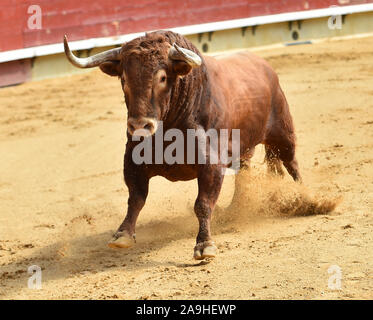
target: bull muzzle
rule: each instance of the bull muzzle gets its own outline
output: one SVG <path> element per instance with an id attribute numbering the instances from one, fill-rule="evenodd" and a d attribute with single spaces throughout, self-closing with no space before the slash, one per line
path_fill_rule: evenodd
<path id="1" fill-rule="evenodd" d="M 156 131 L 158 127 L 158 123 L 156 119 L 147 117 L 135 118 L 132 117 L 128 119 L 127 124 L 127 128 L 130 135 L 135 136 L 140 136 L 147 137 L 153 135 Z"/>

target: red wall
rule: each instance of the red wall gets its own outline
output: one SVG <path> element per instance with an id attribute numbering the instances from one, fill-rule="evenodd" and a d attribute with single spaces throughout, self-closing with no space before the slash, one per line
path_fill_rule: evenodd
<path id="1" fill-rule="evenodd" d="M 144 31 L 211 22 L 287 12 L 323 8 L 333 5 L 340 5 L 338 0 L 201 0 L 51 0 L 0 0 L 0 51 L 4 51 L 61 42 L 63 34 L 68 34 L 70 40 L 76 40 L 125 34 Z M 38 4 L 42 10 L 42 30 L 30 30 L 27 26 L 27 22 L 30 15 L 27 12 L 28 6 Z M 373 2 L 373 0 L 348 0 L 342 2 L 346 5 L 359 4 Z"/>

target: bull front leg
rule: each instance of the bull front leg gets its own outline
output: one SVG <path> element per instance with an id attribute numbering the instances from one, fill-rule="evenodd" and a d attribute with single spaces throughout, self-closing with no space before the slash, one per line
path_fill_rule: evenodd
<path id="1" fill-rule="evenodd" d="M 195 203 L 194 210 L 199 222 L 199 230 L 196 241 L 196 245 L 194 249 L 194 259 L 199 260 L 215 257 L 217 252 L 217 248 L 211 237 L 211 222 L 212 212 L 214 208 L 220 192 L 224 177 L 223 168 L 218 165 L 206 165 L 201 167 L 198 177 L 198 195 Z"/>
<path id="2" fill-rule="evenodd" d="M 144 205 L 148 194 L 149 180 L 141 166 L 135 165 L 132 161 L 131 157 L 125 157 L 124 174 L 125 182 L 129 190 L 128 207 L 126 217 L 113 236 L 112 240 L 107 244 L 111 248 L 128 248 L 135 244 L 135 227 L 138 216 Z"/>

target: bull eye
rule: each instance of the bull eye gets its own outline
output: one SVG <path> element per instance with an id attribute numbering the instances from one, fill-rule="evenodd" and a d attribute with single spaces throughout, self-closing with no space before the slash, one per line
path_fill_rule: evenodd
<path id="1" fill-rule="evenodd" d="M 162 83 L 166 81 L 166 76 L 165 75 L 160 78 L 160 82 Z"/>

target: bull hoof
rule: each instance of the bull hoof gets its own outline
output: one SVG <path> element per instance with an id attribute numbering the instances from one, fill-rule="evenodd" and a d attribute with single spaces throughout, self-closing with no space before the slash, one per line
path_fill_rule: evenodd
<path id="1" fill-rule="evenodd" d="M 207 241 L 198 243 L 197 244 L 194 249 L 194 259 L 197 260 L 202 260 L 206 258 L 213 258 L 216 256 L 217 252 L 217 248 L 214 243 L 213 241 Z"/>
<path id="2" fill-rule="evenodd" d="M 123 232 L 116 232 L 111 240 L 108 244 L 108 247 L 113 248 L 128 248 L 132 247 L 135 243 L 135 235 L 131 236 L 125 231 L 121 231 Z"/>

